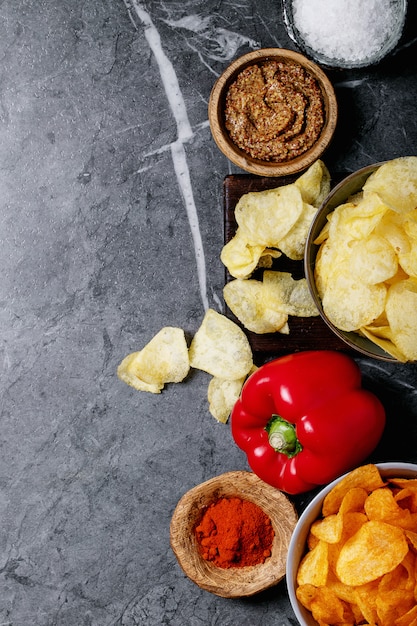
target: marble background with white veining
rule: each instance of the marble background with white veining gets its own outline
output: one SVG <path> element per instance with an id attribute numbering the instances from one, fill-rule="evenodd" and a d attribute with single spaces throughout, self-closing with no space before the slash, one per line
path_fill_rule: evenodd
<path id="1" fill-rule="evenodd" d="M 191 338 L 208 307 L 223 311 L 224 270 L 218 258 L 223 241 L 223 179 L 229 173 L 240 173 L 218 150 L 211 137 L 207 116 L 208 96 L 215 80 L 234 58 L 257 47 L 294 47 L 284 28 L 280 0 L 68 0 L 2 0 L 0 7 L 0 626 L 213 626 L 296 625 L 283 582 L 267 593 L 248 600 L 226 600 L 200 590 L 181 572 L 169 545 L 169 522 L 180 495 L 196 484 L 230 469 L 247 469 L 245 458 L 232 442 L 228 425 L 217 424 L 208 411 L 206 395 L 209 376 L 195 369 L 184 384 L 168 386 L 160 396 L 136 392 L 116 379 L 116 366 L 126 354 L 139 349 L 164 325 L 180 326 Z M 331 172 L 344 173 L 376 161 L 417 152 L 417 96 L 415 7 L 411 7 L 404 35 L 395 53 L 378 67 L 363 71 L 329 72 L 341 109 L 335 140 L 324 158 Z M 417 414 L 416 369 L 414 365 L 396 366 L 359 359 L 366 383 L 383 396 L 390 416 L 386 437 L 376 454 L 377 461 L 398 458 L 416 461 Z"/>

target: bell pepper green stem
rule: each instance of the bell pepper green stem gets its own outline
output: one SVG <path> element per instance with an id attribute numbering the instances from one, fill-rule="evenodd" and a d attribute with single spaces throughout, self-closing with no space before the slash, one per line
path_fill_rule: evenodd
<path id="1" fill-rule="evenodd" d="M 281 417 L 273 414 L 265 428 L 268 434 L 269 443 L 275 451 L 285 454 L 289 458 L 291 458 L 298 454 L 303 449 L 297 437 L 294 425 L 285 420 Z"/>

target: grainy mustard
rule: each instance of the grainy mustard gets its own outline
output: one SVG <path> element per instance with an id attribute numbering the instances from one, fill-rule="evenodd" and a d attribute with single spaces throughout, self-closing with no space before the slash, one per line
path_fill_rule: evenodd
<path id="1" fill-rule="evenodd" d="M 318 140 L 324 124 L 324 104 L 321 89 L 316 79 L 298 63 L 289 60 L 281 61 L 271 60 L 260 64 L 250 65 L 241 72 L 230 86 L 226 96 L 225 123 L 231 139 L 239 148 L 253 157 L 264 161 L 281 162 L 291 160 L 307 151 Z"/>

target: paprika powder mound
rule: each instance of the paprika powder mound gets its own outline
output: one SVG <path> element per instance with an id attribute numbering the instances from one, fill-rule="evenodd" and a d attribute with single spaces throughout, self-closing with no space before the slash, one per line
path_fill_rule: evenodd
<path id="1" fill-rule="evenodd" d="M 253 502 L 236 497 L 222 497 L 210 504 L 205 511 L 195 529 L 195 533 L 202 557 L 219 567 L 226 568 L 251 566 L 263 563 L 271 554 L 272 544 L 275 534 L 269 516 L 257 505 Z"/>

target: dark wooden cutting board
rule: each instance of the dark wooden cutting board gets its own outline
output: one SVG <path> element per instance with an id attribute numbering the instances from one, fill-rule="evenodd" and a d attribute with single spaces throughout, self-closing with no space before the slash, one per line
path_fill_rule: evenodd
<path id="1" fill-rule="evenodd" d="M 307 318 L 289 317 L 290 334 L 286 335 L 280 333 L 262 334 L 256 334 L 245 329 L 257 364 L 265 360 L 281 355 L 303 350 L 320 349 L 328 349 L 349 351 L 348 346 L 332 333 L 320 316 Z M 224 180 L 224 239 L 226 244 L 235 235 L 236 225 L 234 210 L 238 201 L 243 194 L 254 191 L 260 191 L 280 186 L 294 181 L 296 177 L 277 178 L 259 177 L 242 174 L 227 176 Z M 280 271 L 292 272 L 294 279 L 305 277 L 303 261 L 292 261 L 283 255 L 279 258 L 274 260 L 273 269 Z M 226 305 L 226 313 L 229 318 L 238 323 L 238 321 Z M 225 274 L 226 282 L 234 279 L 226 269 Z M 256 272 L 253 277 L 257 277 Z"/>

